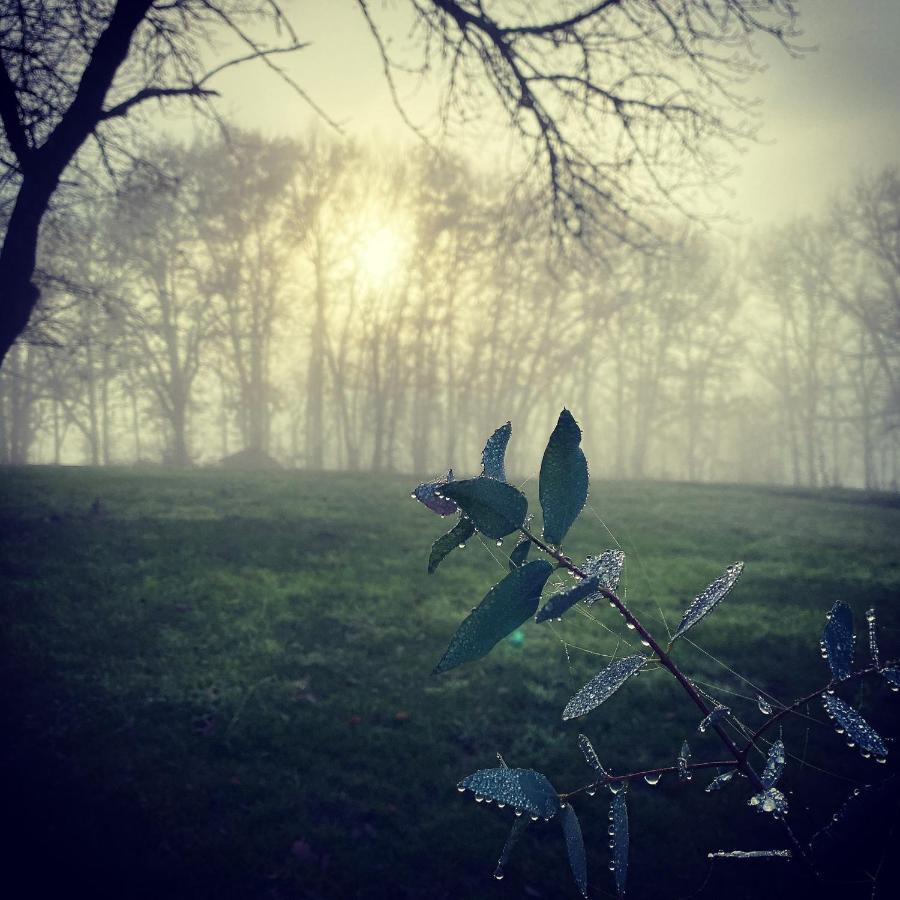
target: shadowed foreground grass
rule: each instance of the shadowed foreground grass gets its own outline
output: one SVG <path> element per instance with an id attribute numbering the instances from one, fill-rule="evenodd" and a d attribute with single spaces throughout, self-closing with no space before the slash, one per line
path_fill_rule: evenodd
<path id="1" fill-rule="evenodd" d="M 4 815 L 16 835 L 4 863 L 0 892 L 9 897 L 286 898 L 576 898 L 558 823 L 536 823 L 524 836 L 501 883 L 489 877 L 512 819 L 512 811 L 480 807 L 454 789 L 459 778 L 504 756 L 509 765 L 538 768 L 563 791 L 590 780 L 575 743 L 579 731 L 589 734 L 605 766 L 615 772 L 671 763 L 685 737 L 696 761 L 721 757 L 715 736 L 698 734 L 696 711 L 663 672 L 645 673 L 582 721 L 561 722 L 565 701 L 607 661 L 595 653 L 625 652 L 635 639 L 606 607 L 547 626 L 527 625 L 522 645 L 504 642 L 486 659 L 437 678 L 429 675 L 454 629 L 503 571 L 497 561 L 512 548 L 474 540 L 447 559 L 434 577 L 424 574 L 430 542 L 450 526 L 408 499 L 408 478 L 346 475 L 39 469 L 0 472 Z M 900 656 L 900 508 L 892 498 L 725 487 L 599 482 L 566 550 L 576 559 L 613 545 L 605 523 L 628 554 L 626 585 L 629 605 L 664 635 L 660 612 L 674 628 L 686 603 L 728 564 L 742 558 L 748 567 L 731 597 L 690 634 L 703 647 L 679 646 L 676 657 L 694 677 L 752 727 L 761 720 L 750 681 L 786 702 L 828 681 L 818 646 L 825 613 L 837 598 L 850 602 L 860 624 L 869 605 L 878 608 L 884 656 Z M 825 832 L 816 843 L 829 874 L 863 884 L 817 886 L 788 862 L 707 862 L 708 850 L 787 847 L 779 826 L 745 806 L 750 788 L 738 779 L 717 795 L 703 793 L 707 777 L 632 786 L 628 796 L 632 833 L 629 897 L 776 897 L 815 890 L 819 896 L 871 897 L 874 874 L 877 897 L 896 896 L 899 835 L 896 778 L 883 790 L 882 803 L 846 833 Z M 896 759 L 881 767 L 847 749 L 830 727 L 796 716 L 784 725 L 791 821 L 801 835 L 824 824 L 853 788 L 896 773 Z M 587 843 L 592 897 L 612 895 L 606 845 L 608 792 L 575 802 Z M 900 699 L 875 680 L 841 690 L 887 738 L 900 734 Z M 866 660 L 865 637 L 857 636 L 857 658 Z M 808 713 L 822 722 L 820 703 Z"/>

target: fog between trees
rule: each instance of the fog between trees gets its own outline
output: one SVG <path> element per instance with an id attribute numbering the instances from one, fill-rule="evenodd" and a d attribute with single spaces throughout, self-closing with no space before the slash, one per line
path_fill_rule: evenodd
<path id="1" fill-rule="evenodd" d="M 0 456 L 5 463 L 212 464 L 240 452 L 238 461 L 324 469 L 399 470 L 424 479 L 454 466 L 460 473 L 476 471 L 482 441 L 497 425 L 513 420 L 509 470 L 523 478 L 536 472 L 543 445 L 561 406 L 572 408 L 584 431 L 593 476 L 856 486 L 896 489 L 900 464 L 900 182 L 894 170 L 848 184 L 827 215 L 734 240 L 698 225 L 661 225 L 655 246 L 639 249 L 598 236 L 560 246 L 533 207 L 457 159 L 324 139 L 268 140 L 250 132 L 147 147 L 108 195 L 60 203 L 43 229 L 39 263 L 42 306 L 0 373 Z"/>

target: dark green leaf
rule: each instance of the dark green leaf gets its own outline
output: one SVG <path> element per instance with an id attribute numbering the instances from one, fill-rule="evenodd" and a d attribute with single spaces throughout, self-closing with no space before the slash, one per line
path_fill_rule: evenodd
<path id="1" fill-rule="evenodd" d="M 618 584 L 625 561 L 625 554 L 620 550 L 605 550 L 599 555 L 587 557 L 580 568 L 589 576 L 595 576 L 599 578 L 601 587 L 613 592 L 617 590 Z M 585 601 L 588 606 L 599 600 L 603 598 L 603 594 L 597 593 Z"/>
<path id="2" fill-rule="evenodd" d="M 599 578 L 594 577 L 583 580 L 578 584 L 568 589 L 552 595 L 538 612 L 534 620 L 539 623 L 551 619 L 560 617 L 572 607 L 578 601 L 589 597 L 595 593 L 600 583 Z"/>
<path id="3" fill-rule="evenodd" d="M 617 661 L 599 673 L 585 685 L 570 699 L 563 712 L 562 719 L 566 720 L 584 715 L 604 702 L 616 692 L 627 680 L 638 672 L 648 662 L 644 655 L 634 655 Z"/>
<path id="4" fill-rule="evenodd" d="M 443 495 L 458 504 L 480 532 L 491 539 L 499 539 L 521 527 L 527 513 L 527 500 L 521 492 L 506 483 L 489 478 L 478 478 L 459 481 L 444 485 L 441 491 Z"/>
<path id="5" fill-rule="evenodd" d="M 705 790 L 707 792 L 717 791 L 722 789 L 725 785 L 731 781 L 735 773 L 736 769 L 730 769 L 724 773 L 718 774 L 707 786 Z"/>
<path id="6" fill-rule="evenodd" d="M 440 563 L 452 550 L 465 543 L 475 532 L 475 528 L 469 519 L 460 519 L 458 523 L 447 533 L 440 537 L 433 543 L 428 565 L 428 573 L 433 574 Z"/>
<path id="7" fill-rule="evenodd" d="M 510 555 L 508 564 L 510 571 L 523 565 L 529 553 L 532 541 L 524 536 L 517 544 Z"/>
<path id="8" fill-rule="evenodd" d="M 855 709 L 833 695 L 825 693 L 823 697 L 823 703 L 827 714 L 844 733 L 847 740 L 857 745 L 863 753 L 874 754 L 876 758 L 883 759 L 887 756 L 888 750 L 882 738 Z"/>
<path id="9" fill-rule="evenodd" d="M 502 767 L 480 770 L 465 778 L 457 786 L 472 791 L 476 796 L 548 819 L 556 815 L 559 810 L 559 799 L 557 793 L 547 778 L 534 770 Z"/>
<path id="10" fill-rule="evenodd" d="M 496 643 L 516 629 L 536 611 L 542 589 L 554 568 L 547 560 L 535 560 L 511 572 L 488 592 L 479 605 L 461 624 L 452 638 L 444 655 L 434 670 L 435 674 L 446 671 L 466 662 L 481 658 L 487 654 Z"/>
<path id="11" fill-rule="evenodd" d="M 482 455 L 482 476 L 505 482 L 505 452 L 511 433 L 511 422 L 507 423 L 494 431 L 485 444 Z"/>
<path id="12" fill-rule="evenodd" d="M 690 781 L 692 776 L 691 771 L 688 767 L 691 757 L 691 753 L 688 742 L 685 740 L 676 761 L 677 771 L 679 782 Z"/>
<path id="13" fill-rule="evenodd" d="M 498 879 L 502 879 L 504 874 L 504 869 L 508 861 L 512 850 L 523 832 L 532 823 L 530 818 L 523 815 L 515 818 L 510 832 L 503 847 L 493 876 Z"/>
<path id="14" fill-rule="evenodd" d="M 580 823 L 571 805 L 567 803 L 560 811 L 560 817 L 572 872 L 578 887 L 583 896 L 587 897 L 587 874 L 585 848 Z"/>
<path id="15" fill-rule="evenodd" d="M 539 495 L 544 518 L 543 535 L 548 543 L 560 546 L 566 534 L 584 506 L 588 493 L 588 476 L 587 463 L 583 452 L 580 448 L 581 430 L 568 410 L 564 409 L 550 438 L 542 459 L 539 481 Z"/>
<path id="16" fill-rule="evenodd" d="M 827 615 L 828 620 L 824 631 L 821 645 L 834 678 L 838 680 L 844 680 L 850 676 L 852 666 L 854 643 L 853 616 L 852 611 L 844 601 L 837 601 Z"/>
<path id="17" fill-rule="evenodd" d="M 672 639 L 673 641 L 683 634 L 695 625 L 718 605 L 730 591 L 743 570 L 744 562 L 737 562 L 726 569 L 725 573 L 708 586 L 703 592 L 694 599 L 687 609 L 681 622 Z"/>
<path id="18" fill-rule="evenodd" d="M 612 868 L 615 879 L 617 894 L 622 897 L 625 892 L 628 868 L 629 846 L 629 829 L 627 809 L 624 790 L 613 798 L 610 809 L 611 829 Z"/>

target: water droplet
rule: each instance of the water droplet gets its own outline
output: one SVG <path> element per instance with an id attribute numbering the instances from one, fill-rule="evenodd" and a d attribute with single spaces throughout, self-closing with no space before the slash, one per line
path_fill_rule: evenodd
<path id="1" fill-rule="evenodd" d="M 465 549 L 466 544 L 463 542 L 462 542 L 458 544 L 458 549 Z"/>
<path id="2" fill-rule="evenodd" d="M 502 880 L 504 876 L 503 870 L 498 867 L 493 874 L 493 877 L 498 880 Z"/>
<path id="3" fill-rule="evenodd" d="M 630 622 L 626 622 L 626 627 L 630 630 L 634 630 L 635 628 L 635 624 L 629 621 Z"/>
<path id="4" fill-rule="evenodd" d="M 496 541 L 496 545 L 497 547 L 501 547 L 503 542 L 502 539 Z"/>
<path id="5" fill-rule="evenodd" d="M 661 777 L 661 773 L 655 772 L 657 773 L 649 773 L 644 776 L 644 780 L 648 785 L 655 786 L 659 783 Z"/>
<path id="6" fill-rule="evenodd" d="M 758 695 L 757 704 L 759 709 L 762 714 L 766 715 L 770 715 L 773 711 L 772 707 L 766 699 L 762 695 Z"/>
<path id="7" fill-rule="evenodd" d="M 415 500 L 416 499 L 416 495 L 415 492 L 411 492 L 409 496 L 413 499 Z"/>
<path id="8" fill-rule="evenodd" d="M 466 789 L 465 787 L 461 786 L 457 786 L 457 791 L 461 793 L 464 793 Z"/>
<path id="9" fill-rule="evenodd" d="M 537 815 L 531 815 L 531 821 L 536 822 L 540 817 Z"/>
<path id="10" fill-rule="evenodd" d="M 887 761 L 886 757 L 875 757 L 875 762 L 879 764 L 886 764 Z"/>
<path id="11" fill-rule="evenodd" d="M 479 794 L 476 794 L 474 798 L 476 803 L 480 803 L 484 802 L 485 797 Z"/>
<path id="12" fill-rule="evenodd" d="M 588 788 L 586 792 L 589 797 L 591 797 L 595 796 L 596 792 L 596 788 L 592 787 Z"/>
<path id="13" fill-rule="evenodd" d="M 622 790 L 624 786 L 624 782 L 618 781 L 613 781 L 608 784 L 608 787 L 612 794 L 616 795 Z"/>
<path id="14" fill-rule="evenodd" d="M 520 818 L 523 814 L 523 810 L 521 809 L 516 809 L 515 812 L 515 816 Z"/>

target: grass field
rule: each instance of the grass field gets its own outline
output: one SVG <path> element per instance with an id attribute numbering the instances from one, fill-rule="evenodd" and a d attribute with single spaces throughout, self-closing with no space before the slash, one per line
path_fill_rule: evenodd
<path id="1" fill-rule="evenodd" d="M 502 573 L 503 548 L 473 540 L 431 576 L 424 572 L 431 541 L 449 526 L 408 498 L 411 479 L 394 476 L 293 473 L 263 474 L 34 468 L 0 471 L 4 815 L 17 834 L 2 868 L 13 898 L 80 896 L 131 898 L 577 898 L 557 822 L 535 824 L 524 836 L 501 883 L 490 877 L 513 813 L 477 805 L 454 788 L 459 778 L 495 764 L 498 750 L 511 766 L 537 768 L 564 791 L 590 780 L 575 739 L 587 732 L 606 767 L 616 773 L 672 763 L 685 737 L 696 761 L 720 757 L 715 737 L 697 733 L 698 715 L 664 672 L 644 673 L 589 717 L 564 724 L 559 716 L 566 700 L 606 662 L 594 653 L 624 652 L 635 639 L 606 607 L 593 609 L 601 624 L 573 614 L 558 625 L 525 625 L 522 645 L 503 641 L 488 658 L 439 677 L 429 675 L 457 625 Z M 883 656 L 900 656 L 900 502 L 886 496 L 627 482 L 593 484 L 590 507 L 572 530 L 567 551 L 576 559 L 613 545 L 606 525 L 628 554 L 625 582 L 629 606 L 661 633 L 660 611 L 674 628 L 686 603 L 730 562 L 746 560 L 745 574 L 723 606 L 691 632 L 702 650 L 684 644 L 676 654 L 686 670 L 751 726 L 761 721 L 750 682 L 786 702 L 828 681 L 817 642 L 832 602 L 849 601 L 860 624 L 869 605 L 878 608 Z M 629 897 L 780 897 L 810 890 L 810 878 L 787 862 L 707 861 L 707 850 L 781 848 L 786 840 L 778 825 L 748 808 L 746 781 L 709 795 L 699 774 L 690 784 L 633 785 L 628 794 L 632 839 Z M 791 716 L 784 727 L 792 823 L 803 835 L 825 822 L 853 788 L 896 773 L 896 759 L 881 767 L 846 748 L 830 726 Z M 819 839 L 823 866 L 866 880 L 848 862 L 875 874 L 876 897 L 897 896 L 899 830 L 889 833 L 897 806 L 895 779 L 881 792 L 892 801 L 848 836 L 828 832 Z M 592 897 L 615 893 L 607 866 L 607 793 L 576 803 L 588 849 Z M 875 678 L 841 690 L 887 738 L 900 735 L 900 699 Z M 872 897 L 872 883 L 816 887 L 817 896 Z M 857 634 L 857 657 L 866 661 L 865 636 Z M 821 722 L 820 703 L 808 711 Z"/>

